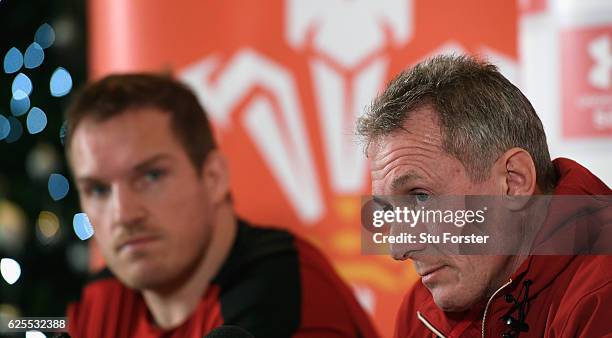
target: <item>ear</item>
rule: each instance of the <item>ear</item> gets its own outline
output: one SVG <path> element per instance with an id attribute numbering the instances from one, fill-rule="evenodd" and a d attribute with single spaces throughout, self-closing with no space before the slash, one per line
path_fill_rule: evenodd
<path id="1" fill-rule="evenodd" d="M 200 173 L 205 188 L 212 203 L 217 204 L 226 200 L 230 190 L 229 183 L 229 173 L 227 163 L 224 157 L 219 150 L 214 149 L 210 151 L 205 160 Z"/>
<path id="2" fill-rule="evenodd" d="M 502 185 L 504 195 L 513 201 L 513 208 L 521 209 L 528 201 L 530 197 L 536 193 L 537 183 L 536 171 L 534 162 L 530 154 L 522 148 L 512 148 L 504 153 L 496 162 L 496 167 L 503 176 Z"/>

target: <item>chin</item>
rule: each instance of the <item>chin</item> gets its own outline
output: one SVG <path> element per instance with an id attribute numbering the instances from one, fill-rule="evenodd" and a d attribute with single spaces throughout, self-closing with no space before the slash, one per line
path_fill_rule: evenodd
<path id="1" fill-rule="evenodd" d="M 465 292 L 459 288 L 454 288 L 451 290 L 441 290 L 438 288 L 431 291 L 434 301 L 438 307 L 442 310 L 446 312 L 460 312 L 465 311 L 472 307 L 475 301 L 471 301 L 470 297 Z"/>
<path id="2" fill-rule="evenodd" d="M 459 304 L 458 305 L 456 301 L 436 300 L 434 297 L 434 301 L 436 304 L 442 311 L 447 312 L 462 312 L 470 308 L 468 306 L 462 304 Z"/>
<path id="3" fill-rule="evenodd" d="M 119 278 L 123 284 L 124 284 L 129 288 L 140 291 L 148 289 L 154 289 L 158 288 L 164 284 L 165 279 L 161 278 L 157 275 L 151 273 L 147 275 L 134 275 L 126 276 L 122 278 Z"/>
<path id="4" fill-rule="evenodd" d="M 158 287 L 163 284 L 169 278 L 166 278 L 164 273 L 162 273 L 162 269 L 153 267 L 148 264 L 133 264 L 132 266 L 115 269 L 111 268 L 111 270 L 120 281 L 129 288 L 137 290 L 144 290 Z"/>

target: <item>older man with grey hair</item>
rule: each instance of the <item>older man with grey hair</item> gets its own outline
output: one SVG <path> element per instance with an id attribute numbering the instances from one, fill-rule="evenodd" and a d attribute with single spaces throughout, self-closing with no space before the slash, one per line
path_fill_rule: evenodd
<path id="1" fill-rule="evenodd" d="M 558 159 L 551 161 L 542 124 L 528 99 L 491 64 L 470 56 L 439 56 L 425 61 L 398 75 L 374 102 L 371 108 L 358 122 L 357 132 L 365 138 L 367 157 L 371 163 L 372 195 L 415 196 L 421 201 L 440 196 L 500 196 L 513 200 L 520 197 L 527 201 L 536 196 L 586 195 L 591 196 L 611 195 L 610 188 L 581 165 L 568 159 Z M 452 337 L 519 337 L 599 337 L 612 334 L 612 257 L 607 255 L 591 256 L 574 254 L 564 255 L 536 255 L 531 245 L 537 244 L 542 231 L 555 231 L 545 227 L 545 220 L 535 229 L 539 237 L 529 244 L 527 254 L 448 254 L 436 244 L 408 245 L 392 245 L 392 257 L 398 260 L 410 259 L 421 278 L 408 293 L 398 313 L 395 337 L 420 337 L 429 336 Z M 589 225 L 590 234 L 596 238 L 603 222 L 610 222 L 610 218 L 602 218 L 602 213 L 584 213 L 583 205 L 563 209 L 567 219 Z M 529 202 L 512 204 L 516 213 L 528 207 Z M 609 198 L 599 210 L 610 216 Z"/>

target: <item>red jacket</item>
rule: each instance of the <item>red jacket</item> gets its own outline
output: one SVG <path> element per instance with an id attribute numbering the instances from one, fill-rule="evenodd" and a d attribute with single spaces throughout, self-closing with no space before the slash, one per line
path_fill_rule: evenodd
<path id="1" fill-rule="evenodd" d="M 395 337 L 503 337 L 511 328 L 505 321 L 504 316 L 514 309 L 512 316 L 518 318 L 517 309 L 505 299 L 511 295 L 516 299 L 522 299 L 526 281 L 530 281 L 524 322 L 529 326 L 528 331 L 520 333 L 518 337 L 612 337 L 612 256 L 541 256 L 529 256 L 525 261 L 503 286 L 498 289 L 487 302 L 480 303 L 466 313 L 445 313 L 436 306 L 430 293 L 421 282 L 417 282 L 404 300 L 397 317 Z M 612 195 L 610 188 L 582 166 L 568 159 L 558 159 L 553 162 L 556 168 L 559 180 L 553 195 Z M 611 224 L 609 206 L 603 224 Z M 577 214 L 581 210 L 577 207 L 567 213 Z M 544 225 L 543 232 L 551 232 Z M 603 228 L 602 224 L 595 224 L 595 227 Z"/>
<path id="2" fill-rule="evenodd" d="M 226 261 L 207 289 L 196 309 L 184 323 L 172 330 L 161 330 L 150 319 L 150 314 L 140 293 L 127 288 L 107 270 L 99 275 L 84 288 L 81 299 L 68 307 L 68 328 L 72 338 L 201 338 L 217 327 L 223 325 L 233 325 L 242 327 L 256 337 L 269 338 L 374 338 L 379 337 L 369 317 L 358 303 L 349 287 L 341 280 L 327 260 L 319 251 L 307 242 L 287 231 L 278 229 L 255 227 L 239 220 L 238 232 L 232 249 Z"/>

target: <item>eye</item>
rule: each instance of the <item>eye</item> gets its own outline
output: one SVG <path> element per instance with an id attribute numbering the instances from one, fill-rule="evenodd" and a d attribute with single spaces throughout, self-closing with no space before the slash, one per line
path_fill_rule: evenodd
<path id="1" fill-rule="evenodd" d="M 101 184 L 93 184 L 89 186 L 85 189 L 85 191 L 86 195 L 91 196 L 97 198 L 101 198 L 107 196 L 111 188 L 107 185 Z"/>
<path id="2" fill-rule="evenodd" d="M 417 202 L 424 203 L 428 201 L 430 197 L 428 194 L 422 192 L 418 192 L 420 193 L 415 194 L 415 199 L 416 197 Z"/>
<path id="3" fill-rule="evenodd" d="M 425 205 L 430 200 L 431 196 L 430 194 L 426 192 L 421 190 L 416 190 L 418 191 L 413 191 L 409 193 L 410 200 L 411 200 L 414 205 Z"/>
<path id="4" fill-rule="evenodd" d="M 158 181 L 164 176 L 165 172 L 159 169 L 153 169 L 146 171 L 144 175 L 145 179 L 149 182 L 156 182 Z"/>

